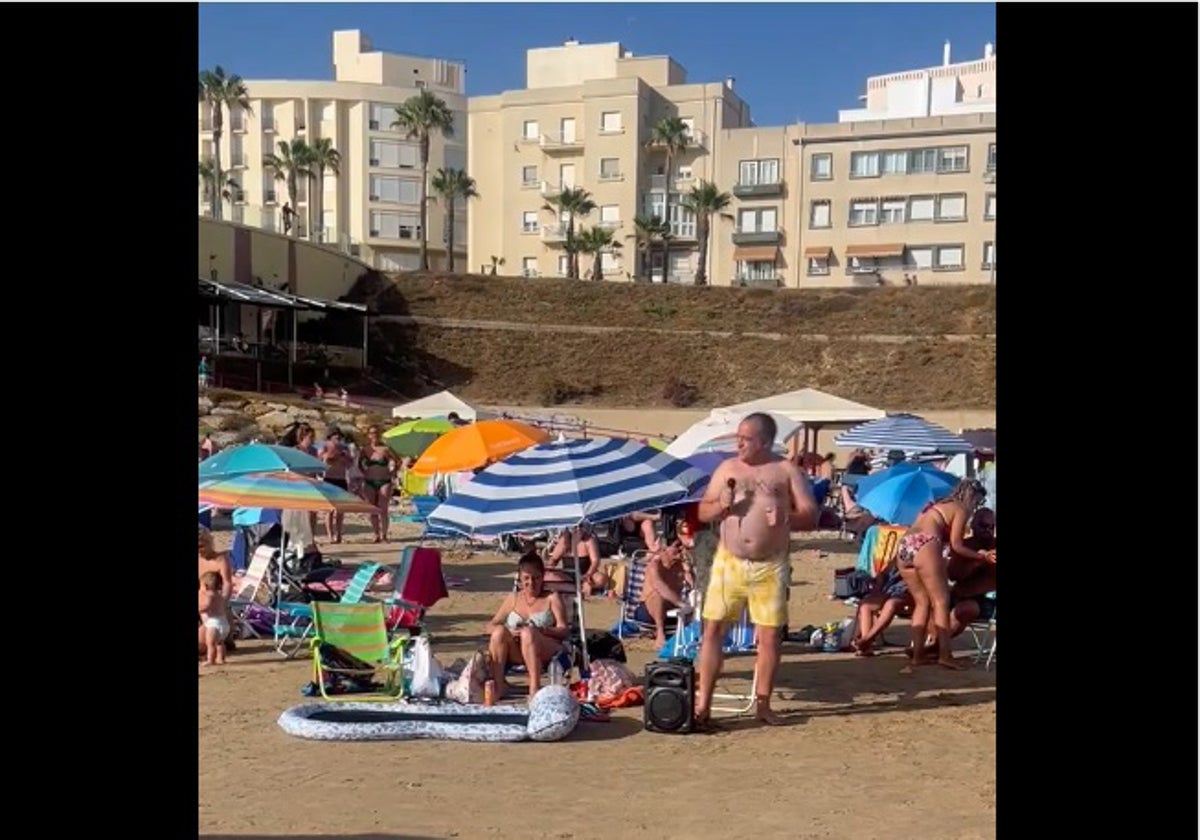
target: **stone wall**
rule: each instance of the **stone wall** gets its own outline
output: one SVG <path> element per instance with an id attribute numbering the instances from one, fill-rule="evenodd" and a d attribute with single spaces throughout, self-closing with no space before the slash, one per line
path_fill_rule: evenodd
<path id="1" fill-rule="evenodd" d="M 230 391 L 211 390 L 198 397 L 199 437 L 208 433 L 219 448 L 254 441 L 274 443 L 292 423 L 305 422 L 313 427 L 318 441 L 323 440 L 329 427 L 336 426 L 345 434 L 352 435 L 361 442 L 367 428 L 374 423 L 388 429 L 395 422 L 382 415 L 351 406 L 312 402 L 262 400 Z"/>

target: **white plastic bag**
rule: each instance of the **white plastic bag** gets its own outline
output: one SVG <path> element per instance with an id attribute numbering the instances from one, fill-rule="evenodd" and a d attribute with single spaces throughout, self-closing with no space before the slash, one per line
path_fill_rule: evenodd
<path id="1" fill-rule="evenodd" d="M 441 694 L 441 683 L 440 679 L 442 670 L 440 665 L 432 654 L 428 637 L 422 635 L 417 637 L 413 643 L 412 662 L 412 674 L 410 688 L 411 695 L 417 697 L 439 698 Z"/>

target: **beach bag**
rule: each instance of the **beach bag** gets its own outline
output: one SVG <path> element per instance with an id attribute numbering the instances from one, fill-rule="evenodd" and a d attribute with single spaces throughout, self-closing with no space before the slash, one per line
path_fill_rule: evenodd
<path id="1" fill-rule="evenodd" d="M 476 651 L 464 666 L 460 675 L 446 686 L 445 693 L 445 699 L 464 704 L 478 704 L 483 702 L 484 696 L 484 684 L 489 678 L 488 665 L 489 659 L 486 653 L 482 651 Z"/>
<path id="2" fill-rule="evenodd" d="M 857 598 L 865 597 L 869 591 L 872 581 L 872 577 L 859 571 L 854 566 L 835 570 L 834 575 L 834 597 L 838 599 Z"/>
<path id="3" fill-rule="evenodd" d="M 409 696 L 436 698 L 441 697 L 441 680 L 442 668 L 431 652 L 428 636 L 419 636 L 413 641 L 411 664 L 411 674 L 409 688 Z"/>
<path id="4" fill-rule="evenodd" d="M 623 663 L 610 659 L 597 659 L 591 661 L 591 670 L 588 682 L 589 692 L 595 697 L 599 699 L 619 697 L 631 688 L 638 684 L 637 680 L 629 669 Z"/>

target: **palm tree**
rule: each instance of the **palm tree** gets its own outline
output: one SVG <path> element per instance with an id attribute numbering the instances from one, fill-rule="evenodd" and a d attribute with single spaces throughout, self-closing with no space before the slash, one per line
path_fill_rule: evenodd
<path id="1" fill-rule="evenodd" d="M 603 280 L 602 254 L 607 253 L 613 253 L 622 247 L 620 242 L 615 239 L 611 229 L 602 227 L 591 227 L 580 231 L 576 238 L 576 245 L 579 252 L 593 255 L 592 280 Z"/>
<path id="2" fill-rule="evenodd" d="M 651 130 L 648 146 L 665 151 L 664 200 L 664 219 L 669 225 L 671 217 L 671 194 L 674 183 L 672 169 L 675 156 L 686 149 L 690 141 L 690 129 L 683 119 L 676 117 L 661 117 Z M 663 249 L 664 282 L 669 268 L 669 241 L 663 238 Z"/>
<path id="3" fill-rule="evenodd" d="M 587 217 L 597 206 L 586 189 L 570 187 L 558 194 L 547 198 L 547 202 L 542 209 L 557 213 L 560 218 L 565 215 L 567 219 L 567 225 L 565 249 L 568 255 L 568 279 L 578 279 L 578 257 L 575 245 L 575 219 Z"/>
<path id="4" fill-rule="evenodd" d="M 439 130 L 444 138 L 453 136 L 453 114 L 446 102 L 423 89 L 419 94 L 412 97 L 396 108 L 396 120 L 391 123 L 391 127 L 403 130 L 409 139 L 416 139 L 419 143 L 422 178 L 420 188 L 420 223 L 421 229 L 420 254 L 420 269 L 426 272 L 429 268 L 427 247 L 428 241 L 427 227 L 428 167 L 431 134 Z"/>
<path id="5" fill-rule="evenodd" d="M 289 142 L 280 140 L 277 145 L 278 153 L 265 155 L 263 167 L 274 176 L 275 180 L 280 180 L 286 183 L 288 201 L 293 211 L 295 211 L 299 177 L 311 178 L 312 149 L 300 138 L 295 138 Z M 289 231 L 289 236 L 298 236 L 298 225 L 293 224 Z"/>
<path id="6" fill-rule="evenodd" d="M 252 113 L 247 90 L 241 78 L 237 74 L 227 75 L 222 67 L 218 65 L 212 71 L 204 70 L 199 73 L 198 85 L 198 101 L 208 103 L 212 112 L 213 159 L 215 181 L 221 181 L 221 168 L 220 143 L 223 131 L 223 109 L 238 106 L 247 114 Z M 214 203 L 214 219 L 221 219 L 221 202 Z"/>
<path id="7" fill-rule="evenodd" d="M 218 191 L 215 189 L 216 181 L 216 168 L 210 160 L 200 160 L 198 166 L 198 176 L 203 192 L 203 199 L 210 204 L 210 212 L 214 218 L 218 218 L 215 205 L 221 203 L 216 197 Z M 234 190 L 240 190 L 240 185 L 234 179 L 226 177 L 219 193 L 222 199 L 232 201 L 234 197 Z"/>
<path id="8" fill-rule="evenodd" d="M 490 256 L 491 266 L 491 276 L 496 276 L 497 272 L 498 266 L 502 266 L 506 263 L 504 257 L 493 255 Z"/>
<path id="9" fill-rule="evenodd" d="M 635 239 L 635 246 L 639 254 L 643 255 L 640 261 L 648 273 L 652 275 L 652 268 L 648 256 L 654 244 L 659 241 L 668 242 L 671 237 L 669 225 L 656 216 L 636 216 L 633 221 L 634 232 L 628 236 Z"/>
<path id="10" fill-rule="evenodd" d="M 461 198 L 464 202 L 473 197 L 478 197 L 475 180 L 467 175 L 465 171 L 453 168 L 439 168 L 432 179 L 432 186 L 439 196 L 445 201 L 446 213 L 447 248 L 448 256 L 447 270 L 452 274 L 455 268 L 454 259 L 454 213 L 456 201 Z"/>
<path id="11" fill-rule="evenodd" d="M 315 241 L 324 242 L 323 200 L 325 172 L 329 171 L 338 176 L 341 159 L 340 153 L 334 148 L 330 138 L 322 137 L 315 139 L 309 148 L 311 156 L 309 165 L 310 175 L 315 185 L 315 190 L 310 189 L 309 203 L 310 217 L 310 240 L 317 231 Z"/>
<path id="12" fill-rule="evenodd" d="M 682 200 L 682 206 L 695 213 L 697 222 L 697 236 L 700 248 L 696 272 L 694 280 L 695 285 L 706 285 L 706 268 L 708 240 L 710 235 L 710 222 L 713 214 L 725 210 L 733 200 L 729 193 L 720 191 L 714 183 L 702 179 Z"/>

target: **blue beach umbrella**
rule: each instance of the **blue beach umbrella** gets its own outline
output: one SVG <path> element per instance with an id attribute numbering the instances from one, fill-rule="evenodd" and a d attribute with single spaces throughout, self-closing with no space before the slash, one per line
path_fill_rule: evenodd
<path id="1" fill-rule="evenodd" d="M 904 462 L 884 471 L 864 477 L 858 482 L 856 497 L 858 504 L 877 516 L 894 525 L 909 526 L 914 522 L 922 509 L 931 502 L 948 495 L 960 480 L 955 476 L 926 465 Z"/>
<path id="2" fill-rule="evenodd" d="M 909 453 L 939 453 L 943 454 L 968 453 L 975 451 L 974 445 L 943 427 L 912 414 L 895 414 L 861 424 L 850 429 L 835 438 L 835 445 L 844 448 L 873 448 L 903 451 Z"/>
<path id="3" fill-rule="evenodd" d="M 249 444 L 226 449 L 199 463 L 199 482 L 220 479 L 227 479 L 250 474 L 270 472 L 292 472 L 310 476 L 322 475 L 327 468 L 323 461 L 296 448 L 264 444 Z"/>

